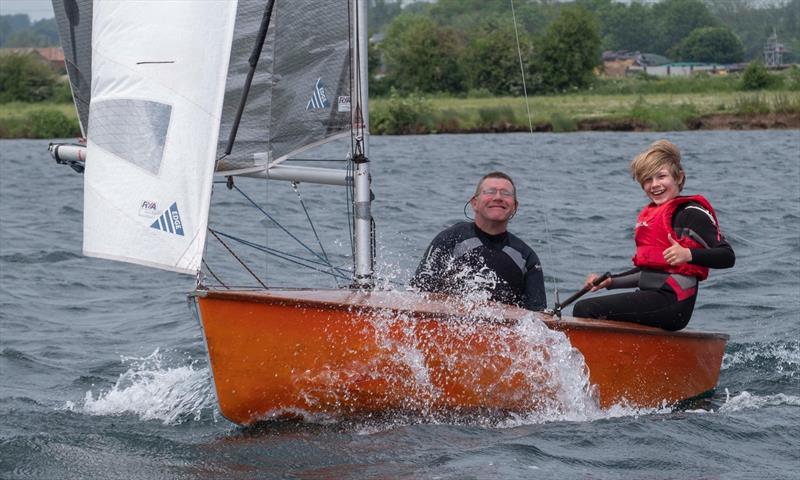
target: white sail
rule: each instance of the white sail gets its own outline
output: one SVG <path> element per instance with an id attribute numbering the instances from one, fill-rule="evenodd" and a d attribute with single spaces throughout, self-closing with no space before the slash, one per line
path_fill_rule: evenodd
<path id="1" fill-rule="evenodd" d="M 193 274 L 199 270 L 206 237 L 210 194 L 218 141 L 220 119 L 237 6 L 236 0 L 206 0 L 202 2 L 179 0 L 95 0 L 92 11 L 91 98 L 89 117 L 84 208 L 84 254 Z"/>

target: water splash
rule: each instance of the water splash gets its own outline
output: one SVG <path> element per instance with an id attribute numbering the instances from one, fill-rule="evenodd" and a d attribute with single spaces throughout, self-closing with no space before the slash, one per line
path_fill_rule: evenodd
<path id="1" fill-rule="evenodd" d="M 723 357 L 722 370 L 745 366 L 753 366 L 765 368 L 771 370 L 793 378 L 800 370 L 800 342 L 793 341 L 758 344 L 746 345 L 733 349 Z"/>
<path id="2" fill-rule="evenodd" d="M 359 351 L 348 351 L 344 357 L 322 368 L 296 372 L 292 378 L 293 388 L 300 393 L 304 403 L 347 416 L 350 408 L 411 413 L 413 418 L 425 422 L 469 418 L 478 420 L 508 418 L 507 411 L 517 412 L 515 417 L 529 423 L 559 420 L 580 420 L 602 416 L 582 354 L 572 346 L 564 333 L 552 330 L 532 312 L 515 322 L 507 322 L 499 305 L 488 301 L 482 292 L 454 298 L 442 310 L 450 312 L 470 312 L 465 315 L 436 316 L 411 314 L 403 311 L 379 310 L 356 331 L 351 331 L 352 341 L 348 344 Z"/>
<path id="3" fill-rule="evenodd" d="M 800 406 L 800 397 L 781 393 L 770 395 L 754 395 L 746 391 L 743 391 L 732 398 L 726 388 L 727 399 L 725 403 L 717 410 L 721 413 L 727 413 L 766 407 L 786 405 L 791 406 Z"/>
<path id="4" fill-rule="evenodd" d="M 205 368 L 196 368 L 193 364 L 176 367 L 165 366 L 162 353 L 158 349 L 146 357 L 123 357 L 122 362 L 130 366 L 128 370 L 122 374 L 110 390 L 95 394 L 91 391 L 86 392 L 82 411 L 92 415 L 110 415 L 133 414 L 144 420 L 159 420 L 165 424 L 178 424 L 190 419 L 199 420 L 203 412 L 213 408 L 214 398 L 211 388 L 209 369 Z"/>

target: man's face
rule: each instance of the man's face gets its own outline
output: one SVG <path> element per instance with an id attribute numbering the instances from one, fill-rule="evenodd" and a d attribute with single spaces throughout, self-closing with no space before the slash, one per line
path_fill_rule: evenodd
<path id="1" fill-rule="evenodd" d="M 483 224 L 494 224 L 507 222 L 515 212 L 516 208 L 515 194 L 513 185 L 508 180 L 500 178 L 487 178 L 482 183 L 478 193 L 470 202 L 475 214 L 475 220 L 479 227 Z"/>

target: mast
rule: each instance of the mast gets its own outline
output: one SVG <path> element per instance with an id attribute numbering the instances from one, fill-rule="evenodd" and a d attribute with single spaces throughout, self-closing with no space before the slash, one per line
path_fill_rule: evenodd
<path id="1" fill-rule="evenodd" d="M 367 50 L 368 33 L 367 28 L 367 8 L 365 0 L 355 0 L 352 23 L 356 32 L 353 59 L 353 89 L 354 107 L 352 111 L 352 129 L 353 161 L 355 165 L 354 179 L 354 285 L 359 288 L 369 288 L 373 286 L 373 267 L 371 198 L 368 143 L 368 107 Z"/>

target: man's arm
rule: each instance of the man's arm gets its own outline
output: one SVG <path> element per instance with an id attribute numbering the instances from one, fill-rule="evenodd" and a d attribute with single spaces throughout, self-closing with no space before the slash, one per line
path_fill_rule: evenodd
<path id="1" fill-rule="evenodd" d="M 442 262 L 440 261 L 441 253 L 439 249 L 435 248 L 435 239 L 428 247 L 423 255 L 422 259 L 409 283 L 411 286 L 423 291 L 433 292 L 438 290 L 439 286 L 437 280 L 442 277 Z"/>
<path id="2" fill-rule="evenodd" d="M 525 278 L 525 290 L 524 307 L 530 310 L 539 311 L 544 310 L 547 306 L 543 272 L 541 264 L 536 254 L 532 252 L 531 256 L 526 263 L 528 268 Z"/>
<path id="3" fill-rule="evenodd" d="M 453 250 L 457 237 L 451 228 L 439 233 L 432 241 L 426 250 L 418 267 L 413 277 L 409 282 L 411 286 L 423 291 L 432 292 L 437 292 L 446 291 L 445 277 L 447 266 L 450 262 L 452 258 Z"/>

